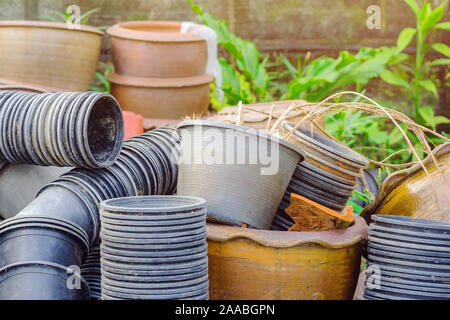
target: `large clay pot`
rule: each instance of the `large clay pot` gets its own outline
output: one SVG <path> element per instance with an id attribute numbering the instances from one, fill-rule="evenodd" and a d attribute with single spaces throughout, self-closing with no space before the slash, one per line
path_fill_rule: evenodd
<path id="1" fill-rule="evenodd" d="M 210 289 L 210 299 L 266 299 L 287 300 L 310 299 L 352 299 L 356 286 L 360 269 L 361 245 L 360 240 L 367 237 L 367 225 L 362 218 L 356 217 L 353 225 L 345 229 L 331 231 L 309 232 L 289 232 L 260 230 L 209 224 L 207 225 Z"/>
<path id="2" fill-rule="evenodd" d="M 180 119 L 188 115 L 207 113 L 209 104 L 209 85 L 213 78 L 209 75 L 204 75 L 186 78 L 171 78 L 167 79 L 157 78 L 145 78 L 124 76 L 114 73 L 110 73 L 107 78 L 111 83 L 111 93 L 119 102 L 123 110 L 131 111 L 142 115 L 147 118 Z"/>
<path id="3" fill-rule="evenodd" d="M 101 38 L 103 33 L 95 28 L 81 25 L 79 29 L 69 29 L 65 23 L 60 23 L 36 21 L 0 21 L 0 77 L 23 82 L 31 83 L 43 86 L 59 88 L 72 91 L 87 91 L 96 71 L 101 45 Z"/>
<path id="4" fill-rule="evenodd" d="M 381 185 L 377 196 L 374 202 L 373 202 L 360 213 L 369 222 L 372 214 L 380 214 L 399 215 L 438 220 L 450 221 L 450 142 L 439 146 L 432 151 L 439 164 L 439 170 L 430 156 L 423 160 L 428 172 L 428 176 L 419 164 L 405 170 L 398 171 L 390 175 L 386 179 Z"/>
<path id="5" fill-rule="evenodd" d="M 181 26 L 181 22 L 159 21 L 131 21 L 117 24 L 108 29 L 107 32 L 111 37 L 112 45 L 112 57 L 116 72 L 122 75 L 141 77 L 168 78 L 189 77 L 203 75 L 205 71 L 207 60 L 207 48 L 206 41 L 198 35 L 180 32 Z"/>

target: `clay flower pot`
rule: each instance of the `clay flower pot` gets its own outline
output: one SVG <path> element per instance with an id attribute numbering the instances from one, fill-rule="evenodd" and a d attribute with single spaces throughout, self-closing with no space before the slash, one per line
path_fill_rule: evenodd
<path id="1" fill-rule="evenodd" d="M 209 85 L 213 79 L 211 75 L 206 75 L 184 78 L 171 78 L 167 79 L 159 78 L 146 78 L 125 76 L 114 73 L 110 73 L 107 78 L 111 83 L 111 93 L 119 102 L 123 110 L 131 111 L 140 114 L 146 118 L 180 119 L 188 115 L 207 113 L 209 104 Z"/>
<path id="2" fill-rule="evenodd" d="M 207 48 L 206 41 L 198 35 L 180 32 L 181 26 L 181 22 L 159 21 L 132 21 L 117 24 L 108 29 L 107 32 L 111 37 L 113 62 L 117 73 L 123 75 L 141 77 L 168 78 L 189 77 L 198 76 L 204 74 L 207 62 Z"/>
<path id="3" fill-rule="evenodd" d="M 367 238 L 368 229 L 364 220 L 357 216 L 353 225 L 345 229 L 329 231 L 309 232 L 286 232 L 262 230 L 207 224 L 207 231 L 210 287 L 210 300 L 247 300 L 252 299 L 292 300 L 329 299 L 333 300 L 352 299 L 356 286 L 360 269 L 361 247 L 360 239 Z"/>
<path id="4" fill-rule="evenodd" d="M 60 23 L 37 21 L 0 21 L 0 73 L 1 77 L 48 87 L 53 87 L 71 91 L 87 91 L 94 76 L 96 70 L 101 47 L 101 38 L 103 33 L 95 28 L 81 25 L 79 29 L 69 29 L 65 23 Z"/>

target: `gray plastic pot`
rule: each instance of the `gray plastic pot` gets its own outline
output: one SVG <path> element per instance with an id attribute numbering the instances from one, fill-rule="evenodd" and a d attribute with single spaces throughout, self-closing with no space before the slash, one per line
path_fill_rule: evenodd
<path id="1" fill-rule="evenodd" d="M 278 137 L 249 128 L 220 122 L 204 120 L 192 120 L 183 122 L 178 125 L 177 130 L 181 137 L 181 145 L 177 194 L 184 195 L 198 196 L 207 200 L 208 219 L 230 225 L 240 226 L 244 223 L 251 227 L 262 229 L 268 229 L 280 203 L 298 162 L 304 160 L 304 154 L 298 147 Z M 268 158 L 262 159 L 268 154 L 263 148 L 272 152 Z"/>
<path id="2" fill-rule="evenodd" d="M 39 190 L 47 184 L 55 180 L 63 174 L 73 169 L 69 167 L 56 167 L 52 166 L 48 167 L 24 164 L 12 164 L 6 163 L 6 165 L 0 168 L 0 216 L 5 219 L 13 217 L 30 203 L 36 196 Z M 20 197 L 16 196 L 20 193 Z"/>

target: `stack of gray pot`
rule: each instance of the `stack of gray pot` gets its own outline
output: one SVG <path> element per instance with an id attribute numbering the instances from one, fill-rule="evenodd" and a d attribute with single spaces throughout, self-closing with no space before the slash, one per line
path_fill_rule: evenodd
<path id="1" fill-rule="evenodd" d="M 369 164 L 368 160 L 344 145 L 305 128 L 299 127 L 294 131 L 289 140 L 294 143 L 305 151 L 306 157 L 305 161 L 298 163 L 294 173 L 280 204 L 271 226 L 271 230 L 287 230 L 294 225 L 292 219 L 284 212 L 289 205 L 291 193 L 300 195 L 338 212 L 342 212 L 346 207 L 347 203 L 353 192 L 358 182 L 357 178 L 361 176 L 363 169 Z M 286 121 L 282 123 L 282 133 L 290 132 L 294 124 Z"/>
<path id="2" fill-rule="evenodd" d="M 366 275 L 366 288 L 364 298 L 372 300 L 450 300 L 450 222 L 415 218 L 401 216 L 373 215 L 369 229 L 368 254 L 368 259 Z"/>
<path id="3" fill-rule="evenodd" d="M 115 299 L 191 299 L 195 300 L 208 299 L 208 266 L 206 232 L 206 202 L 202 199 L 194 197 L 170 196 L 143 196 L 141 197 L 128 197 L 109 200 L 102 202 L 100 206 L 101 226 L 101 235 L 102 299 L 106 300 Z"/>
<path id="4" fill-rule="evenodd" d="M 81 276 L 85 279 L 88 284 L 90 291 L 90 300 L 99 300 L 101 296 L 101 276 L 100 253 L 100 242 L 98 239 L 95 244 L 89 249 L 89 253 L 86 259 L 81 266 L 80 271 Z"/>
<path id="5" fill-rule="evenodd" d="M 174 128 L 162 128 L 129 140 L 123 144 L 123 122 L 121 110 L 114 98 L 106 94 L 85 93 L 75 97 L 56 94 L 54 104 L 43 104 L 42 111 L 30 115 L 30 108 L 39 106 L 25 104 L 25 109 L 18 108 L 17 119 L 24 119 L 27 123 L 41 114 L 46 119 L 33 125 L 43 124 L 37 129 L 38 144 L 27 145 L 27 140 L 20 140 L 18 136 L 12 136 L 8 133 L 0 138 L 0 151 L 10 153 L 7 160 L 20 162 L 28 156 L 39 161 L 34 163 L 53 165 L 55 161 L 60 165 L 73 165 L 77 167 L 43 188 L 35 199 L 15 217 L 4 221 L 0 226 L 0 299 L 86 299 L 90 297 L 89 284 L 77 271 L 83 263 L 84 275 L 91 259 L 86 260 L 89 251 L 95 255 L 95 245 L 99 235 L 100 223 L 98 208 L 100 202 L 106 199 L 147 194 L 173 193 L 176 187 L 177 167 L 177 146 L 179 138 L 173 133 Z M 59 114 L 65 107 L 71 124 L 61 128 Z M 15 142 L 24 147 L 11 153 L 6 146 L 13 148 Z M 98 288 L 94 286 L 92 293 L 95 298 Z M 93 169 L 92 163 L 98 163 L 99 168 Z M 69 287 L 68 280 L 73 280 L 74 285 Z M 18 126 L 25 131 L 28 126 Z M 44 138 L 43 143 L 39 140 L 42 134 Z M 32 97 L 28 100 L 37 103 Z M 30 133 L 26 131 L 23 137 Z"/>

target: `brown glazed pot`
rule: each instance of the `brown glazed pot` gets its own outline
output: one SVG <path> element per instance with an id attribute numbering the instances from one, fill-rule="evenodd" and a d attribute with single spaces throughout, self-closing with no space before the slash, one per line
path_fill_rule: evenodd
<path id="1" fill-rule="evenodd" d="M 110 73 L 107 78 L 111 83 L 111 93 L 118 101 L 124 110 L 131 111 L 142 115 L 146 118 L 179 119 L 189 115 L 190 116 L 194 114 L 199 115 L 207 112 L 209 104 L 209 94 L 210 90 L 209 85 L 213 80 L 212 76 L 204 75 L 194 77 L 162 79 L 154 78 L 142 78 L 125 76 L 114 73 Z"/>
<path id="2" fill-rule="evenodd" d="M 215 224 L 207 224 L 210 291 L 210 299 L 214 300 L 223 299 L 227 300 L 258 299 L 278 300 L 343 299 L 352 299 L 360 272 L 361 244 L 360 240 L 367 238 L 368 227 L 363 218 L 356 217 L 354 224 L 345 229 L 329 231 L 309 232 L 289 232 L 260 230 L 226 226 Z"/>
<path id="3" fill-rule="evenodd" d="M 117 24 L 108 29 L 107 32 L 111 37 L 112 45 L 112 56 L 115 69 L 118 74 L 137 77 L 170 78 L 189 77 L 198 76 L 204 74 L 207 62 L 207 48 L 206 41 L 198 35 L 187 33 L 180 33 L 181 22 L 159 21 L 131 21 Z"/>
<path id="4" fill-rule="evenodd" d="M 59 88 L 71 91 L 87 91 L 95 74 L 100 53 L 102 32 L 93 27 L 82 26 L 78 29 L 69 29 L 65 23 L 60 23 L 37 21 L 0 21 L 0 77 L 23 82 L 49 87 Z"/>
<path id="5" fill-rule="evenodd" d="M 375 201 L 365 208 L 360 214 L 369 222 L 372 214 L 381 214 L 410 216 L 416 218 L 422 218 L 447 221 L 450 221 L 450 141 L 437 147 L 433 150 L 433 154 L 437 160 L 439 167 L 436 166 L 430 155 L 423 161 L 428 172 L 427 176 L 419 163 L 408 169 L 398 171 L 390 175 L 381 185 Z"/>

